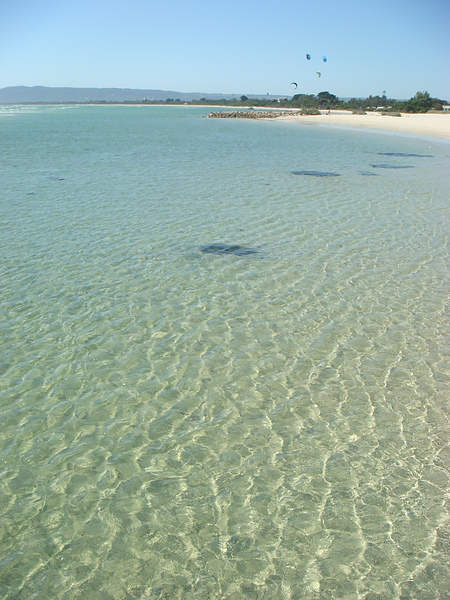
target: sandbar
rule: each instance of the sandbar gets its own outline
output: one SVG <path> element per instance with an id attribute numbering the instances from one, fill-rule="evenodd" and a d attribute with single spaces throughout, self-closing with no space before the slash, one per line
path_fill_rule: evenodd
<path id="1" fill-rule="evenodd" d="M 346 127 L 369 128 L 422 136 L 450 139 L 450 112 L 417 114 L 401 113 L 401 116 L 397 116 L 372 112 L 365 114 L 354 114 L 349 111 L 330 110 L 332 111 L 321 111 L 321 115 L 289 115 L 278 117 L 282 120 L 296 121 L 319 124 Z"/>

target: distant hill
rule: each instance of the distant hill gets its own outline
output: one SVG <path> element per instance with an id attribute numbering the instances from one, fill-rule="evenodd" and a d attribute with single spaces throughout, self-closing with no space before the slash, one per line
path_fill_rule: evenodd
<path id="1" fill-rule="evenodd" d="M 214 100 L 239 98 L 241 94 L 236 95 L 212 93 L 186 93 L 174 91 L 141 89 L 103 88 L 81 88 L 59 87 L 47 87 L 39 86 L 33 87 L 17 86 L 0 89 L 0 104 L 45 103 L 63 103 L 112 102 L 119 102 L 164 101 L 168 99 L 177 100 L 188 102 L 195 100 L 207 99 Z M 253 98 L 267 98 L 267 96 L 252 95 Z"/>

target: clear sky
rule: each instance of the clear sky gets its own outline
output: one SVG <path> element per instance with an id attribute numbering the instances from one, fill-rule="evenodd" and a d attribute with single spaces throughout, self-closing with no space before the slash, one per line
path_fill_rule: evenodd
<path id="1" fill-rule="evenodd" d="M 0 88 L 15 85 L 73 87 L 117 87 L 172 90 L 186 92 L 289 95 L 294 93 L 292 81 L 298 82 L 297 93 L 315 93 L 328 91 L 342 97 L 377 95 L 385 91 L 388 97 L 407 99 L 419 91 L 427 91 L 434 97 L 450 100 L 450 0 L 274 0 L 270 2 L 263 0 L 136 0 L 0 0 Z M 306 52 L 312 56 L 310 62 L 305 59 Z"/>

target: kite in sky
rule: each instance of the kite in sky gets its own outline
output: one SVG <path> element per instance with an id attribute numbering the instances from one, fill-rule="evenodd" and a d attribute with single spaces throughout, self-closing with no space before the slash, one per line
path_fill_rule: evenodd
<path id="1" fill-rule="evenodd" d="M 306 55 L 306 59 L 309 61 L 311 60 L 311 56 L 308 52 Z M 327 58 L 324 54 L 322 57 L 322 61 L 325 63 L 327 62 Z M 321 78 L 321 73 L 320 71 L 316 71 L 316 76 L 317 74 L 318 78 Z M 294 82 L 293 81 L 291 85 L 295 85 L 295 89 L 297 89 L 297 84 Z"/>
<path id="2" fill-rule="evenodd" d="M 308 54 L 306 54 L 306 58 L 308 61 L 311 60 L 311 56 L 308 52 Z M 322 58 L 323 62 L 327 63 L 327 57 L 324 55 Z"/>

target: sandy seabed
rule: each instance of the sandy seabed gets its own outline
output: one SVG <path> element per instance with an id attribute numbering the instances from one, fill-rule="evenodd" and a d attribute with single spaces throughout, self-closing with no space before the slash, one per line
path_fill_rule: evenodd
<path id="1" fill-rule="evenodd" d="M 441 113 L 411 114 L 403 113 L 399 116 L 376 113 L 368 113 L 364 115 L 360 115 L 345 111 L 332 110 L 329 114 L 328 111 L 322 111 L 320 115 L 306 115 L 298 116 L 288 115 L 279 118 L 286 120 L 290 120 L 295 121 L 299 119 L 303 122 L 317 123 L 336 126 L 372 128 L 422 136 L 443 138 L 450 139 L 450 113 Z"/>

